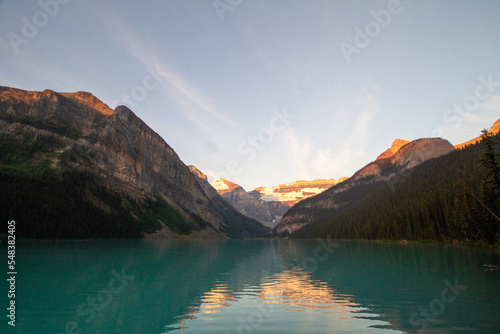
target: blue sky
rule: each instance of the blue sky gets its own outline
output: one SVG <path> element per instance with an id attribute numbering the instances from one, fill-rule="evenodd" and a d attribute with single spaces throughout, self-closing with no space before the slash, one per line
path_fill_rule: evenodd
<path id="1" fill-rule="evenodd" d="M 477 136 L 482 128 L 488 127 L 500 117 L 500 1 L 482 1 L 326 1 L 279 1 L 224 0 L 104 1 L 61 0 L 23 1 L 3 0 L 0 5 L 0 85 L 30 90 L 89 91 L 113 108 L 125 103 L 170 144 L 186 164 L 194 164 L 212 178 L 224 176 L 250 190 L 258 186 L 270 186 L 301 179 L 334 178 L 349 176 L 386 150 L 396 138 L 411 140 L 439 135 L 457 144 Z"/>

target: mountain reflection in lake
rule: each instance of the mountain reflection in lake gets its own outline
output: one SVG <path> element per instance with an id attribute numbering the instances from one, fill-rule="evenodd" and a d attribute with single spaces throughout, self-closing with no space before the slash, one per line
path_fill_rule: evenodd
<path id="1" fill-rule="evenodd" d="M 22 266 L 17 284 L 18 318 L 16 328 L 21 333 L 63 333 L 69 324 L 85 333 L 168 333 L 180 330 L 190 333 L 414 333 L 423 328 L 429 333 L 494 332 L 500 327 L 500 270 L 488 270 L 483 264 L 500 265 L 499 255 L 488 251 L 427 244 L 403 244 L 341 242 L 331 254 L 323 251 L 318 255 L 318 241 L 309 240 L 154 241 L 113 241 L 74 242 L 20 242 L 18 259 Z M 118 293 L 109 294 L 110 300 L 93 309 L 89 308 L 88 299 L 102 298 L 113 276 L 112 269 L 135 277 Z M 446 282 L 464 287 L 453 295 Z"/>

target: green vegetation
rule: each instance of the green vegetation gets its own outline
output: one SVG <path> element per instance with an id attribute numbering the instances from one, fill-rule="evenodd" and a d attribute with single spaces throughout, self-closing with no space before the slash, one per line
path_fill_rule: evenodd
<path id="1" fill-rule="evenodd" d="M 122 207 L 120 198 L 110 193 L 95 182 L 95 178 L 90 173 L 78 172 L 72 173 L 71 178 L 65 177 L 61 183 L 54 177 L 47 174 L 43 177 L 36 175 L 30 176 L 19 173 L 17 175 L 0 171 L 0 181 L 2 185 L 2 195 L 0 199 L 0 206 L 3 216 L 16 221 L 16 235 L 21 238 L 136 238 L 141 236 L 137 221 Z M 6 229 L 6 219 L 2 224 L 2 230 Z"/>
<path id="2" fill-rule="evenodd" d="M 142 237 L 142 232 L 151 233 L 161 228 L 159 220 L 163 221 L 173 232 L 188 235 L 191 231 L 203 229 L 207 224 L 199 217 L 180 214 L 177 210 L 161 199 L 138 201 L 121 196 L 100 185 L 99 178 L 89 169 L 76 171 L 71 169 L 58 176 L 52 162 L 56 160 L 60 164 L 68 161 L 68 150 L 60 154 L 53 150 L 62 147 L 61 143 L 55 142 L 49 137 L 39 138 L 31 138 L 25 135 L 15 137 L 3 135 L 0 142 L 0 181 L 2 185 L 2 194 L 0 198 L 0 208 L 5 217 L 18 221 L 17 236 L 23 238 L 136 238 Z M 5 231 L 7 221 L 2 221 L 1 226 Z M 87 166 L 91 165 L 84 158 L 83 165 Z"/>
<path id="3" fill-rule="evenodd" d="M 156 200 L 146 199 L 140 204 L 133 200 L 129 199 L 125 199 L 126 206 L 131 213 L 138 218 L 140 229 L 147 233 L 153 233 L 162 227 L 159 221 L 164 222 L 173 232 L 181 234 L 189 234 L 193 231 L 199 231 L 205 228 L 207 224 L 204 220 L 197 216 L 186 213 L 182 214 L 162 199 L 156 197 Z"/>
<path id="4" fill-rule="evenodd" d="M 61 153 L 54 152 L 65 146 L 49 137 L 32 138 L 21 133 L 17 137 L 2 135 L 0 143 L 0 181 L 2 185 L 2 194 L 0 198 L 0 209 L 4 216 L 18 221 L 16 234 L 21 238 L 139 238 L 144 233 L 153 233 L 162 228 L 160 221 L 164 223 L 175 233 L 187 235 L 194 231 L 201 231 L 209 225 L 199 216 L 185 212 L 182 208 L 174 207 L 161 198 L 135 200 L 109 190 L 92 171 L 92 164 L 88 156 L 83 156 L 81 161 L 74 161 L 73 156 L 82 156 L 71 153 L 72 148 Z M 269 230 L 259 223 L 228 208 L 218 207 L 227 223 L 221 230 L 231 238 L 241 238 L 260 237 L 269 234 Z M 57 173 L 54 164 L 67 167 L 64 173 Z M 7 220 L 0 222 L 0 226 L 5 232 Z M 78 170 L 71 169 L 71 164 L 77 166 Z"/>
<path id="5" fill-rule="evenodd" d="M 309 238 L 329 236 L 342 239 L 401 240 L 427 240 L 457 242 L 481 242 L 492 244 L 500 241 L 500 223 L 499 219 L 500 196 L 498 156 L 499 136 L 487 136 L 483 142 L 426 162 L 414 168 L 404 182 L 398 183 L 392 192 L 388 183 L 380 181 L 356 186 L 344 192 L 338 194 L 328 191 L 320 195 L 336 203 L 343 203 L 339 208 L 313 212 L 318 218 L 315 223 L 306 226 L 292 234 L 292 238 Z M 300 206 L 292 209 L 296 213 L 312 213 Z"/>
<path id="6" fill-rule="evenodd" d="M 243 215 L 237 211 L 231 208 L 226 207 L 219 210 L 221 214 L 227 223 L 228 224 L 220 229 L 229 237 L 233 239 L 249 238 L 270 237 L 271 231 L 266 227 L 259 222 L 251 218 L 247 217 Z"/>

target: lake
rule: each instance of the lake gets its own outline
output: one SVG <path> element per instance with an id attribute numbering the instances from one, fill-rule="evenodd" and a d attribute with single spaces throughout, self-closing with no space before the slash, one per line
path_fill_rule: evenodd
<path id="1" fill-rule="evenodd" d="M 4 301 L 1 329 L 1 333 L 146 333 L 151 334 L 176 333 L 181 330 L 185 333 L 490 333 L 500 333 L 500 270 L 485 265 L 500 265 L 500 255 L 491 251 L 431 244 L 378 243 L 318 240 L 229 240 L 225 241 L 131 240 L 94 241 L 26 241 L 17 243 L 16 312 L 16 328 L 7 325 L 6 308 Z M 5 301 L 8 288 L 5 278 L 0 285 Z M 1 251 L 7 253 L 4 240 Z"/>

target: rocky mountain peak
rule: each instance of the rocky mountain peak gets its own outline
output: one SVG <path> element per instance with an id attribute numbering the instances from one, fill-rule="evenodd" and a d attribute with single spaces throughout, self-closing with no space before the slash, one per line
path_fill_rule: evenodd
<path id="1" fill-rule="evenodd" d="M 391 147 L 384 152 L 378 156 L 376 160 L 379 160 L 389 158 L 391 157 L 398 152 L 400 148 L 409 143 L 410 143 L 410 141 L 401 139 L 397 139 L 392 143 Z"/>
<path id="2" fill-rule="evenodd" d="M 239 185 L 228 180 L 221 178 L 219 179 L 215 179 L 209 182 L 216 189 L 219 194 L 224 194 L 228 192 L 231 192 L 236 189 L 241 187 Z"/>
<path id="3" fill-rule="evenodd" d="M 107 118 L 115 112 L 108 105 L 104 103 L 92 94 L 87 92 L 79 91 L 74 93 L 62 93 L 60 94 L 74 101 L 87 106 L 98 111 L 102 114 Z"/>
<path id="4" fill-rule="evenodd" d="M 448 141 L 440 138 L 425 138 L 423 139 L 418 139 L 407 143 L 400 147 L 396 153 L 389 156 L 388 150 L 383 153 L 374 161 L 370 163 L 354 174 L 352 178 L 354 180 L 359 180 L 369 176 L 381 177 L 384 174 L 393 168 L 395 168 L 399 171 L 411 168 L 427 160 L 441 156 L 449 153 L 456 149 Z M 386 158 L 379 158 L 385 154 Z"/>
<path id="5" fill-rule="evenodd" d="M 423 139 L 419 139 L 405 145 L 391 158 L 391 162 L 398 168 L 411 168 L 427 160 L 447 154 L 456 149 L 448 141 L 441 138 L 425 138 Z"/>
<path id="6" fill-rule="evenodd" d="M 199 178 L 203 180 L 208 181 L 208 179 L 206 175 L 193 165 L 189 165 L 188 168 L 189 166 L 190 171 L 194 174 Z"/>

